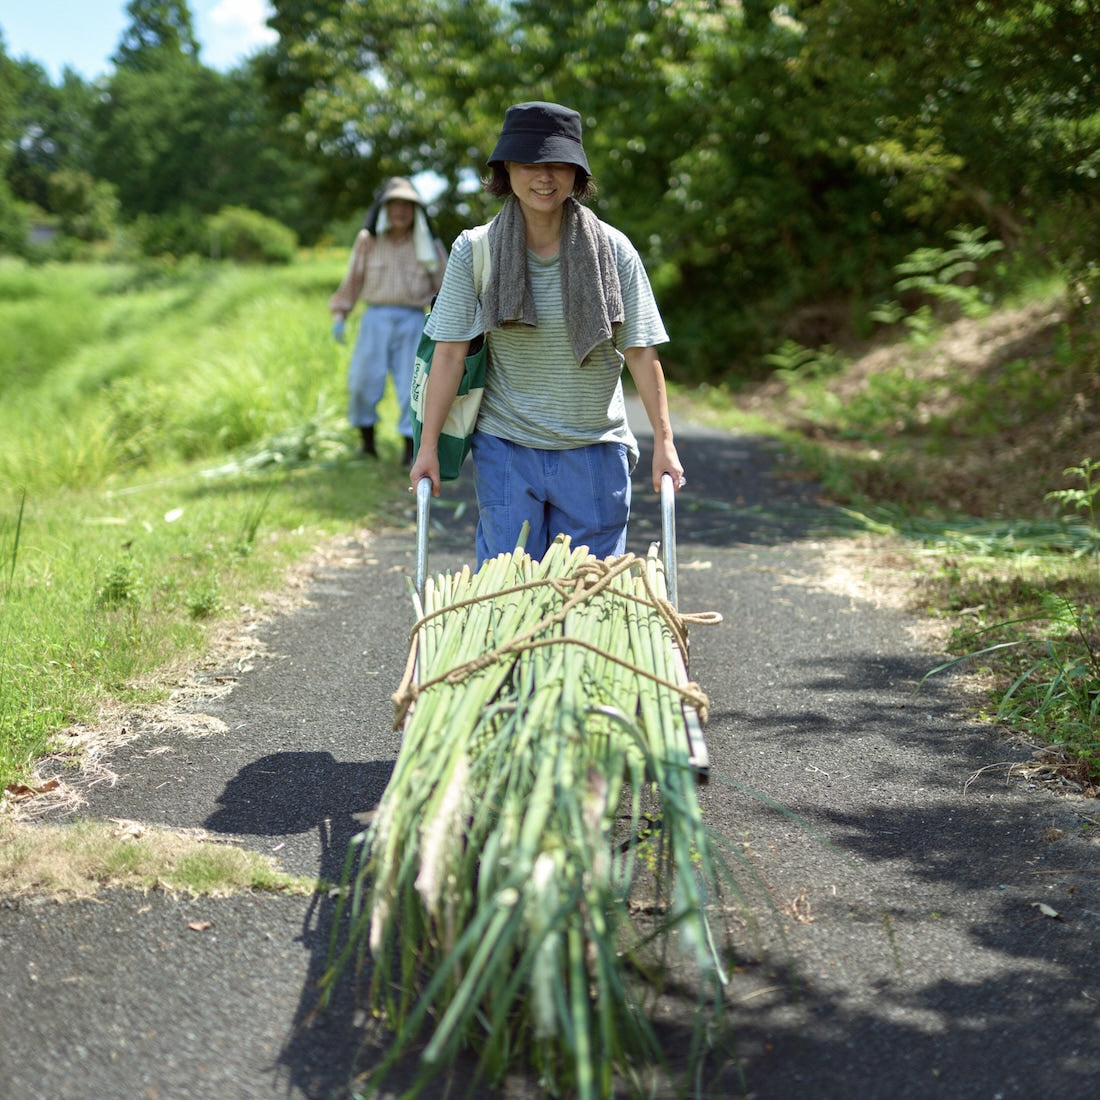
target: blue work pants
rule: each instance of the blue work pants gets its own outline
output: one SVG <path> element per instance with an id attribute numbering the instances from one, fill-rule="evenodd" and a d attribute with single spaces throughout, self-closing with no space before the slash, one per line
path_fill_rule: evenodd
<path id="1" fill-rule="evenodd" d="M 584 545 L 599 558 L 625 553 L 631 494 L 628 448 L 619 443 L 599 443 L 572 449 L 557 450 L 530 448 L 475 430 L 471 452 L 480 518 L 476 541 L 478 565 L 502 553 L 512 553 L 525 520 L 531 527 L 524 549 L 535 559 L 541 559 L 558 533 L 568 534 L 574 547 Z"/>
<path id="2" fill-rule="evenodd" d="M 351 425 L 356 428 L 373 426 L 378 420 L 377 407 L 384 394 L 387 374 L 392 377 L 400 411 L 398 430 L 403 437 L 412 438 L 413 432 L 409 403 L 416 353 L 425 318 L 423 310 L 406 306 L 372 305 L 366 309 L 361 321 L 348 372 L 349 406 L 348 414 Z"/>

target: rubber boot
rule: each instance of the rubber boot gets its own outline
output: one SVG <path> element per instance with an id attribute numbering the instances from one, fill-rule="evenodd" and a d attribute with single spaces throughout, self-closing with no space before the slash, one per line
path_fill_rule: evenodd
<path id="1" fill-rule="evenodd" d="M 410 468 L 414 461 L 415 457 L 414 440 L 409 437 L 405 437 L 404 441 L 405 445 L 404 460 L 404 464 L 406 468 Z"/>
<path id="2" fill-rule="evenodd" d="M 374 426 L 369 426 L 361 427 L 360 431 L 362 443 L 361 454 L 365 456 L 377 457 L 377 452 L 375 447 L 374 432 Z"/>

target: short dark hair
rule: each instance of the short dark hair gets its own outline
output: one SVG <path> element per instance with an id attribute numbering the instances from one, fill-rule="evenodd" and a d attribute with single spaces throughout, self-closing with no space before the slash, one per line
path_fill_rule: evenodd
<path id="1" fill-rule="evenodd" d="M 513 193 L 508 172 L 504 163 L 498 163 L 491 166 L 491 172 L 482 179 L 483 187 L 491 195 L 498 198 L 504 198 Z M 596 186 L 592 177 L 577 165 L 572 196 L 583 203 L 596 193 Z"/>

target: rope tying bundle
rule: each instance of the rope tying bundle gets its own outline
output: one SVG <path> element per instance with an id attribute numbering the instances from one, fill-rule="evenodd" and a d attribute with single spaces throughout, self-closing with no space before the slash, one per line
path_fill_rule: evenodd
<path id="1" fill-rule="evenodd" d="M 706 723 L 709 700 L 697 682 L 677 683 L 633 662 L 626 661 L 584 639 L 551 631 L 563 627 L 567 616 L 609 592 L 616 578 L 645 562 L 631 552 L 613 559 L 586 558 L 569 575 L 547 577 L 454 601 L 421 617 L 413 627 L 406 667 L 400 684 L 392 697 L 395 709 L 394 729 L 400 729 L 410 708 L 420 694 L 441 683 L 456 684 L 498 662 L 513 662 L 523 652 L 549 646 L 572 645 L 594 652 L 604 659 L 679 694 L 684 702 L 696 710 L 702 723 Z M 561 606 L 510 640 L 417 684 L 415 679 L 419 639 L 424 626 L 436 618 L 480 603 L 547 588 L 553 589 L 562 599 Z M 670 632 L 675 646 L 687 657 L 687 625 L 715 625 L 723 620 L 718 612 L 682 614 L 663 596 L 654 590 L 644 567 L 635 571 L 645 591 L 644 596 L 617 588 L 610 593 L 616 598 L 634 602 L 657 613 Z"/>

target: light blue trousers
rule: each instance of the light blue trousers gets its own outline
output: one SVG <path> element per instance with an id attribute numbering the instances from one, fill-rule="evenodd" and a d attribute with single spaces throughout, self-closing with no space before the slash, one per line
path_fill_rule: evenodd
<path id="1" fill-rule="evenodd" d="M 361 320 L 350 363 L 348 376 L 349 404 L 348 415 L 351 425 L 356 428 L 373 426 L 378 420 L 377 407 L 384 394 L 387 374 L 392 377 L 400 409 L 398 432 L 409 439 L 413 434 L 409 402 L 416 353 L 425 318 L 424 310 L 405 306 L 373 305 L 367 307 Z"/>
<path id="2" fill-rule="evenodd" d="M 568 534 L 574 547 L 584 545 L 599 558 L 625 553 L 631 498 L 631 484 L 628 449 L 620 443 L 601 443 L 562 451 L 526 447 L 475 430 L 471 452 L 480 518 L 476 538 L 478 566 L 497 555 L 514 551 L 524 521 L 531 525 L 525 548 L 535 560 L 541 559 L 557 534 Z"/>

